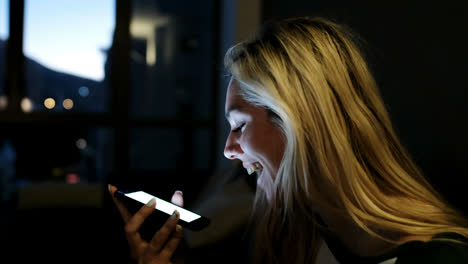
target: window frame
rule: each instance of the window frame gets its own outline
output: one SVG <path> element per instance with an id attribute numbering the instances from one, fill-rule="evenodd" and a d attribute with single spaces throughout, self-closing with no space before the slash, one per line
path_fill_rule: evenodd
<path id="1" fill-rule="evenodd" d="M 35 112 L 25 113 L 21 111 L 20 102 L 25 95 L 25 57 L 23 53 L 24 13 L 25 0 L 9 0 L 9 37 L 7 41 L 5 77 L 5 94 L 9 100 L 7 108 L 0 112 L 0 128 L 9 131 L 17 129 L 30 129 L 47 124 L 55 126 L 62 125 L 82 126 L 89 127 L 93 126 L 113 129 L 114 138 L 113 168 L 109 169 L 115 172 L 108 176 L 108 181 L 119 182 L 131 172 L 129 165 L 130 160 L 129 153 L 129 129 L 142 127 L 155 128 L 176 128 L 182 130 L 184 144 L 188 144 L 187 148 L 192 149 L 194 145 L 191 133 L 186 131 L 194 131 L 200 128 L 209 130 L 212 136 L 209 148 L 209 163 L 210 169 L 215 168 L 216 160 L 216 142 L 218 130 L 217 124 L 218 116 L 218 92 L 219 74 L 212 74 L 211 105 L 213 115 L 207 120 L 171 119 L 161 119 L 148 117 L 140 118 L 133 118 L 130 113 L 130 92 L 131 86 L 130 77 L 130 52 L 131 44 L 130 25 L 132 9 L 132 0 L 116 0 L 115 32 L 110 56 L 111 61 L 110 70 L 110 82 L 109 93 L 110 111 L 106 113 L 87 113 Z M 214 49 L 212 61 L 219 62 L 220 36 L 220 18 L 221 2 L 213 0 L 213 45 Z M 194 163 L 190 162 L 192 153 L 188 153 L 183 157 L 192 168 Z M 219 64 L 214 62 L 212 69 L 214 73 L 218 72 Z"/>

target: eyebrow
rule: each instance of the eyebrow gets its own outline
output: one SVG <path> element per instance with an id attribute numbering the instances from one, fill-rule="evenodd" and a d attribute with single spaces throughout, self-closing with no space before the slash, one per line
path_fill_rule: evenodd
<path id="1" fill-rule="evenodd" d="M 230 113 L 233 111 L 237 111 L 243 108 L 241 107 L 243 106 L 238 105 L 234 105 L 229 108 L 228 109 L 225 114 L 226 119 L 229 119 L 230 117 Z"/>

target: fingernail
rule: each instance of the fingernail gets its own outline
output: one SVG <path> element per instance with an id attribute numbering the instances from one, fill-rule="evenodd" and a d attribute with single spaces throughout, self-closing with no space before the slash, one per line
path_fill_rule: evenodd
<path id="1" fill-rule="evenodd" d="M 151 200 L 147 202 L 146 206 L 149 207 L 155 208 L 154 207 L 156 203 L 156 202 L 155 198 L 152 198 Z"/>
<path id="2" fill-rule="evenodd" d="M 111 186 L 112 185 L 108 184 L 108 190 L 111 194 Z"/>
<path id="3" fill-rule="evenodd" d="M 175 191 L 175 193 L 179 193 L 182 197 L 183 196 L 183 192 L 179 190 Z"/>
<path id="4" fill-rule="evenodd" d="M 182 231 L 182 227 L 180 225 L 176 225 L 176 232 L 181 232 Z"/>
<path id="5" fill-rule="evenodd" d="M 180 213 L 176 210 L 175 210 L 172 215 L 171 218 L 175 219 L 179 217 Z"/>

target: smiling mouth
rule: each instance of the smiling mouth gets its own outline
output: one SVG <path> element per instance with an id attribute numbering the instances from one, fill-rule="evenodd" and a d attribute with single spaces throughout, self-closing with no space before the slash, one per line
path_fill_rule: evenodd
<path id="1" fill-rule="evenodd" d="M 248 167 L 247 170 L 248 174 L 250 175 L 254 173 L 254 172 L 258 172 L 256 173 L 259 174 L 263 168 L 261 164 L 257 162 L 255 163 L 253 163 L 252 166 Z"/>

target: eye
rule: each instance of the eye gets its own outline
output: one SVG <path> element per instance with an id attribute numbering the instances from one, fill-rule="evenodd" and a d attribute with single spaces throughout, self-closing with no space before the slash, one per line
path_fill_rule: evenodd
<path id="1" fill-rule="evenodd" d="M 245 123 L 242 123 L 241 125 L 233 129 L 232 132 L 237 133 L 238 132 L 244 127 Z"/>

